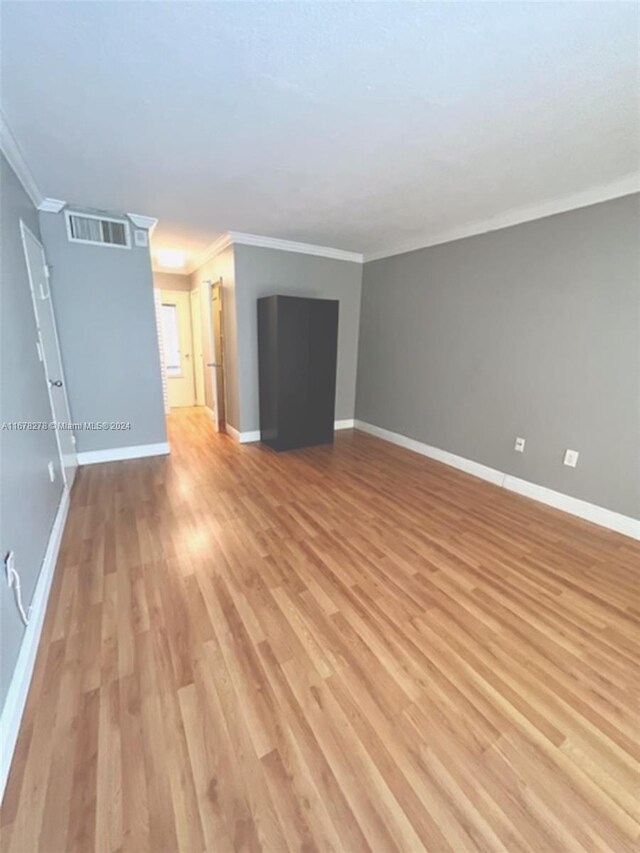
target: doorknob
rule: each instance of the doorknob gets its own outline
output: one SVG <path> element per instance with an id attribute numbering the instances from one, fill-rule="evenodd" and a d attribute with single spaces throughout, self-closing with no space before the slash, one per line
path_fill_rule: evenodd
<path id="1" fill-rule="evenodd" d="M 55 380 L 49 379 L 49 384 L 53 387 L 62 387 L 64 383 L 60 380 Z"/>
<path id="2" fill-rule="evenodd" d="M 210 367 L 219 367 L 223 366 L 219 363 L 211 362 L 212 363 L 207 363 L 207 366 Z"/>

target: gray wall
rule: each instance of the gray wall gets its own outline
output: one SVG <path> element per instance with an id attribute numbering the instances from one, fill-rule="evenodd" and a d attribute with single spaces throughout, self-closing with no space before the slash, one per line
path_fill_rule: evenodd
<path id="1" fill-rule="evenodd" d="M 208 282 L 216 282 L 222 279 L 223 297 L 223 317 L 225 341 L 225 370 L 226 422 L 236 429 L 240 428 L 239 380 L 237 355 L 238 351 L 235 262 L 233 246 L 229 246 L 223 251 L 206 262 L 191 274 L 191 290 L 198 289 L 200 293 L 203 330 L 203 360 L 205 364 L 215 360 L 212 352 L 210 330 L 211 319 L 210 288 Z M 213 408 L 211 381 L 205 366 L 205 403 L 209 408 Z"/>
<path id="2" fill-rule="evenodd" d="M 51 285 L 72 417 L 74 421 L 131 421 L 131 431 L 83 431 L 76 433 L 78 452 L 166 442 L 165 422 L 149 248 L 135 247 L 128 249 L 72 243 L 67 240 L 64 214 L 40 213 L 40 227 L 51 271 Z"/>
<path id="3" fill-rule="evenodd" d="M 634 517 L 640 516 L 640 196 L 635 195 L 479 236 L 365 264 L 364 275 L 356 414 L 360 419 L 552 489 Z M 570 469 L 561 463 L 566 447 L 580 451 L 577 469 Z M 516 435 L 527 438 L 524 455 L 512 450 Z"/>
<path id="4" fill-rule="evenodd" d="M 39 237 L 37 212 L 4 156 L 0 154 L 0 274 L 0 405 L 2 422 L 50 421 L 52 417 L 43 366 L 37 356 L 36 346 L 37 334 L 19 226 L 20 218 Z M 61 498 L 63 482 L 54 432 L 0 430 L 0 554 L 14 550 L 16 569 L 20 572 L 25 608 L 31 601 L 54 519 Z M 14 601 L 13 594 L 7 587 L 3 571 L 0 586 L 0 638 L 2 651 L 0 655 L 0 705 L 4 703 L 24 632 Z M 57 474 L 54 484 L 50 482 L 46 465 L 52 460 Z"/>
<path id="5" fill-rule="evenodd" d="M 336 402 L 336 419 L 350 419 L 354 418 L 357 357 L 362 277 L 362 264 L 270 249 L 238 245 L 234 247 L 236 283 L 239 387 L 240 395 L 240 422 L 242 431 L 259 430 L 258 368 L 257 343 L 257 298 L 273 294 L 295 295 L 340 300 Z"/>

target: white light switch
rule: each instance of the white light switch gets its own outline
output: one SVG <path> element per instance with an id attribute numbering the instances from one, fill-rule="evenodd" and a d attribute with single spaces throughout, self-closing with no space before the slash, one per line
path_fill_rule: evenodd
<path id="1" fill-rule="evenodd" d="M 53 483 L 55 479 L 55 472 L 54 465 L 52 461 L 49 461 L 48 466 L 48 470 L 50 481 Z"/>
<path id="2" fill-rule="evenodd" d="M 516 437 L 514 448 L 516 452 L 524 452 L 525 444 L 525 439 L 521 437 Z"/>
<path id="3" fill-rule="evenodd" d="M 564 460 L 564 465 L 571 467 L 576 467 L 579 455 L 578 451 L 567 449 L 565 453 Z"/>

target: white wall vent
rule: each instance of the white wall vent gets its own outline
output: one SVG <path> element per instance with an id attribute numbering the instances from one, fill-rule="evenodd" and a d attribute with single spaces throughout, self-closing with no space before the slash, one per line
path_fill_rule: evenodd
<path id="1" fill-rule="evenodd" d="M 74 212 L 66 210 L 65 215 L 68 241 L 87 244 L 108 246 L 120 248 L 130 248 L 131 244 L 129 224 L 126 220 L 91 214 Z"/>

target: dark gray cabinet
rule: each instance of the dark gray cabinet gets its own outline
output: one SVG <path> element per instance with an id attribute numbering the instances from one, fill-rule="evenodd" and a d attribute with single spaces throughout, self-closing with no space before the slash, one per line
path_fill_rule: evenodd
<path id="1" fill-rule="evenodd" d="M 275 295 L 258 299 L 258 333 L 260 422 L 261 440 L 277 451 L 333 442 L 334 431 L 338 320 L 339 301 Z"/>

